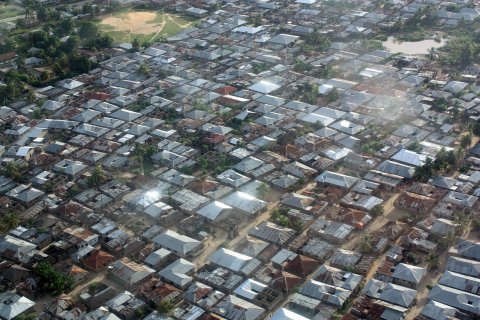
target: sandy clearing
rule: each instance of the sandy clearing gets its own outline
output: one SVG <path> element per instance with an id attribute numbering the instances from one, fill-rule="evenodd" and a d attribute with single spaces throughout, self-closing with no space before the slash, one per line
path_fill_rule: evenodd
<path id="1" fill-rule="evenodd" d="M 101 21 L 101 24 L 106 25 L 113 27 L 113 31 L 117 31 L 128 32 L 131 34 L 146 34 L 144 35 L 160 32 L 165 24 L 165 22 L 161 23 L 155 23 L 154 21 L 158 15 L 154 12 L 140 12 L 131 12 L 123 14 L 120 16 L 111 16 L 106 18 Z"/>

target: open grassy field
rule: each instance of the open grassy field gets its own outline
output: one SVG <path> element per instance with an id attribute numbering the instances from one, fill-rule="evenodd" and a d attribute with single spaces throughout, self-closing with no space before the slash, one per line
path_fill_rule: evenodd
<path id="1" fill-rule="evenodd" d="M 192 26 L 196 20 L 192 18 L 175 14 L 158 11 L 138 10 L 133 8 L 129 8 L 101 18 L 98 22 L 102 31 L 112 36 L 116 43 L 127 42 L 131 42 L 137 37 L 141 43 L 145 41 L 154 41 L 158 38 L 172 36 L 181 30 Z"/>
<path id="2" fill-rule="evenodd" d="M 16 5 L 4 5 L 0 4 L 0 20 L 16 16 L 23 14 L 24 12 L 23 8 L 20 7 Z"/>

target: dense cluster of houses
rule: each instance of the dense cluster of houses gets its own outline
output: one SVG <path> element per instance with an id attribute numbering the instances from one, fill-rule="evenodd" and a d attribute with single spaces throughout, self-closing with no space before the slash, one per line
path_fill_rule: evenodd
<path id="1" fill-rule="evenodd" d="M 343 1 L 343 7 L 312 0 L 296 0 L 283 4 L 272 1 L 198 1 L 183 12 L 205 19 L 162 42 L 132 53 L 127 43 L 106 51 L 95 70 L 35 91 L 40 104 L 21 101 L 0 107 L 0 159 L 3 173 L 0 177 L 0 218 L 7 225 L 15 212 L 21 221 L 0 237 L 0 319 L 10 319 L 35 311 L 39 319 L 89 320 L 120 319 L 170 320 L 219 319 L 240 320 L 369 319 L 400 320 L 412 314 L 419 320 L 466 319 L 480 316 L 480 246 L 477 229 L 464 234 L 459 215 L 474 219 L 480 211 L 480 145 L 460 151 L 463 171 L 448 175 L 437 172 L 427 183 L 414 182 L 415 169 L 436 158 L 439 153 L 458 149 L 463 127 L 449 111 L 436 108 L 436 98 L 452 102 L 471 121 L 480 117 L 480 85 L 476 85 L 478 68 L 470 67 L 462 78 L 453 80 L 425 58 L 395 55 L 385 50 L 364 50 L 362 42 L 351 39 L 410 16 L 428 4 L 439 5 L 437 14 L 446 27 L 479 17 L 480 8 L 463 7 L 453 14 L 436 0 L 388 1 L 389 9 L 383 10 L 372 1 Z M 44 299 L 34 269 L 42 261 L 74 280 L 74 292 Z M 346 41 L 332 42 L 328 51 L 302 51 L 306 36 L 315 32 L 336 33 Z M 431 274 L 431 252 L 441 252 L 438 281 Z M 293 68 L 300 58 L 314 69 L 299 73 Z M 314 73 L 331 65 L 335 76 L 323 78 Z M 264 14 L 258 27 L 248 23 L 255 12 Z M 7 69 L 14 56 L 1 55 L 0 66 Z M 305 87 L 313 91 L 314 101 L 304 102 Z M 218 11 L 207 10 L 214 3 L 223 4 Z"/>

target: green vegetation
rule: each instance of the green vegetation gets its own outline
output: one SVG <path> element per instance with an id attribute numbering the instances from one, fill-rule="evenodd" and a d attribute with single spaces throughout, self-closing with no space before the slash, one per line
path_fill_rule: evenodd
<path id="1" fill-rule="evenodd" d="M 270 190 L 270 188 L 268 184 L 262 182 L 257 188 L 257 194 L 260 199 L 265 200 L 266 200 L 267 197 Z"/>
<path id="2" fill-rule="evenodd" d="M 371 155 L 375 154 L 378 151 L 384 147 L 384 144 L 379 140 L 372 140 L 362 145 L 361 149 L 362 151 Z"/>
<path id="3" fill-rule="evenodd" d="M 100 165 L 96 165 L 93 171 L 87 180 L 87 184 L 91 187 L 97 187 L 104 183 L 107 179 L 107 176 L 105 172 Z"/>
<path id="4" fill-rule="evenodd" d="M 339 92 L 338 92 L 337 88 L 334 88 L 328 92 L 326 96 L 327 96 L 328 100 L 331 102 L 338 100 L 339 96 Z"/>
<path id="5" fill-rule="evenodd" d="M 307 103 L 314 104 L 315 104 L 320 95 L 319 92 L 319 86 L 316 84 L 304 83 L 303 86 L 297 88 L 297 90 L 300 96 L 299 100 Z"/>
<path id="6" fill-rule="evenodd" d="M 33 270 L 34 274 L 39 277 L 40 281 L 41 290 L 44 292 L 49 293 L 56 295 L 70 291 L 73 287 L 74 282 L 72 278 L 60 272 L 56 271 L 54 267 L 50 263 L 44 262 L 39 262 Z"/>
<path id="7" fill-rule="evenodd" d="M 211 172 L 215 174 L 218 174 L 230 168 L 233 164 L 229 158 L 223 153 L 215 151 L 208 151 L 199 159 L 198 163 L 201 171 L 206 174 Z"/>
<path id="8" fill-rule="evenodd" d="M 384 213 L 384 206 L 381 204 L 379 204 L 372 208 L 371 212 L 374 217 L 382 216 Z"/>
<path id="9" fill-rule="evenodd" d="M 426 5 L 426 6 L 416 11 L 414 15 L 410 18 L 404 21 L 400 19 L 396 21 L 392 27 L 386 28 L 385 35 L 389 35 L 393 36 L 397 39 L 403 41 L 419 41 L 423 40 L 428 37 L 430 29 L 436 25 L 438 19 L 435 15 L 429 14 L 435 9 L 430 5 Z"/>
<path id="10" fill-rule="evenodd" d="M 385 49 L 381 41 L 380 41 L 373 39 L 365 39 L 361 41 L 364 51 L 368 52 L 376 50 L 383 50 Z"/>
<path id="11" fill-rule="evenodd" d="M 151 158 L 154 154 L 158 152 L 158 150 L 155 146 L 151 145 L 146 145 L 138 143 L 137 143 L 134 150 L 133 154 L 138 163 L 138 166 L 140 170 L 141 175 L 143 175 L 152 171 L 153 169 L 153 162 Z"/>
<path id="12" fill-rule="evenodd" d="M 373 242 L 374 240 L 372 235 L 368 233 L 367 233 L 365 234 L 364 234 L 360 242 L 359 248 L 360 252 L 365 254 L 367 253 L 371 253 L 373 249 Z"/>
<path id="13" fill-rule="evenodd" d="M 299 72 L 304 72 L 313 70 L 314 68 L 312 64 L 304 61 L 301 59 L 295 59 L 295 62 L 293 67 L 294 71 Z"/>
<path id="14" fill-rule="evenodd" d="M 480 137 L 480 120 L 478 120 L 472 124 L 471 127 L 472 132 L 475 136 Z"/>
<path id="15" fill-rule="evenodd" d="M 454 216 L 454 222 L 456 225 L 455 231 L 456 235 L 462 236 L 470 222 L 470 215 L 469 215 L 464 212 L 459 211 L 454 213 L 453 218 Z"/>
<path id="16" fill-rule="evenodd" d="M 437 253 L 435 252 L 430 252 L 426 257 L 425 261 L 426 261 L 429 270 L 434 270 L 438 269 L 439 265 L 439 257 Z"/>
<path id="17" fill-rule="evenodd" d="M 162 300 L 157 304 L 156 309 L 160 314 L 164 315 L 168 315 L 175 309 L 175 305 L 169 300 Z"/>
<path id="18" fill-rule="evenodd" d="M 16 5 L 0 5 L 0 19 L 4 19 L 17 16 L 23 14 L 25 10 L 22 8 Z"/>
<path id="19" fill-rule="evenodd" d="M 22 182 L 23 181 L 22 170 L 23 169 L 20 164 L 14 161 L 10 161 L 4 166 L 3 170 L 3 174 L 12 179 L 18 182 Z"/>
<path id="20" fill-rule="evenodd" d="M 248 23 L 255 26 L 256 27 L 260 26 L 262 23 L 263 15 L 260 13 L 257 14 L 253 16 L 250 16 L 248 19 Z"/>
<path id="21" fill-rule="evenodd" d="M 5 214 L 1 220 L 0 221 L 0 232 L 3 233 L 15 228 L 19 226 L 21 222 L 20 216 L 18 214 L 14 212 L 10 212 L 10 213 Z"/>
<path id="22" fill-rule="evenodd" d="M 330 38 L 326 35 L 321 33 L 316 30 L 315 31 L 309 34 L 306 39 L 306 44 L 311 46 L 315 48 L 318 51 L 325 51 L 329 49 L 331 44 Z"/>
<path id="23" fill-rule="evenodd" d="M 470 146 L 472 143 L 472 138 L 471 134 L 466 134 L 461 137 L 460 144 L 461 149 L 465 151 L 466 154 L 469 150 Z"/>
<path id="24" fill-rule="evenodd" d="M 270 220 L 283 227 L 289 228 L 299 232 L 303 229 L 303 225 L 301 221 L 292 217 L 288 216 L 289 209 L 284 207 L 280 207 L 282 208 L 276 208 L 271 211 L 270 216 Z"/>
<path id="25" fill-rule="evenodd" d="M 266 71 L 270 69 L 270 64 L 265 62 L 260 62 L 262 63 L 254 62 L 256 63 L 252 63 L 252 71 L 256 74 L 258 74 L 262 72 Z"/>
<path id="26" fill-rule="evenodd" d="M 416 254 L 410 251 L 405 254 L 405 258 L 406 262 L 414 265 L 418 265 L 421 261 L 417 256 Z"/>
<path id="27" fill-rule="evenodd" d="M 412 151 L 416 152 L 420 152 L 422 149 L 422 145 L 417 141 L 412 142 L 410 145 L 408 145 L 406 149 Z"/>
<path id="28" fill-rule="evenodd" d="M 21 314 L 14 318 L 14 320 L 34 320 L 38 319 L 38 315 L 36 313 L 32 312 L 32 313 L 25 314 Z"/>
<path id="29" fill-rule="evenodd" d="M 436 159 L 433 162 L 431 158 L 427 158 L 424 165 L 417 167 L 413 176 L 413 179 L 420 182 L 427 182 L 432 176 L 438 172 L 444 172 L 452 169 L 456 166 L 458 161 L 457 156 L 454 151 L 446 151 L 443 147 L 437 155 Z"/>
<path id="30" fill-rule="evenodd" d="M 471 35 L 466 34 L 462 36 L 455 37 L 447 42 L 447 44 L 439 49 L 441 51 L 440 60 L 443 64 L 459 69 L 458 68 L 462 69 L 474 62 L 476 57 L 480 52 L 480 47 L 477 42 L 480 38 L 471 36 Z"/>

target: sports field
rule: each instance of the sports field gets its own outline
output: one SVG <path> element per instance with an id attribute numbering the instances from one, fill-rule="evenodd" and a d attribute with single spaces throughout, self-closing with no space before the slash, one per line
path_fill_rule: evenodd
<path id="1" fill-rule="evenodd" d="M 132 8 L 119 12 L 110 15 L 101 19 L 99 22 L 101 30 L 113 37 L 115 42 L 130 42 L 137 37 L 141 42 L 148 41 L 153 41 L 161 37 L 166 37 L 174 35 L 181 30 L 192 26 L 196 20 L 192 18 L 175 14 L 157 11 L 137 10 Z"/>

